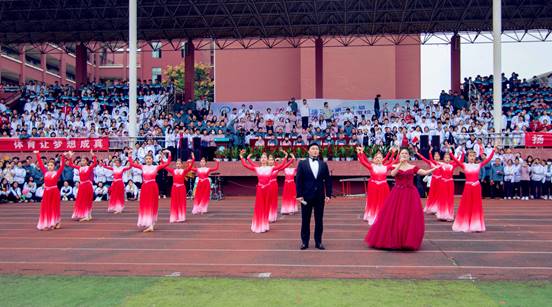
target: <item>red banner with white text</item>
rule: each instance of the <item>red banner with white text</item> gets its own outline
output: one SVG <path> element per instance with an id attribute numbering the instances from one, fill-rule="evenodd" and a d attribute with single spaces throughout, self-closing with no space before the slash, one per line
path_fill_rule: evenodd
<path id="1" fill-rule="evenodd" d="M 0 138 L 0 152 L 31 152 L 37 150 L 42 152 L 55 151 L 76 151 L 74 152 L 83 151 L 109 151 L 109 138 L 30 138 L 26 139 L 12 138 Z"/>
<path id="2" fill-rule="evenodd" d="M 548 132 L 544 133 L 531 133 L 529 132 L 525 134 L 525 146 L 528 147 L 552 147 L 552 133 Z"/>

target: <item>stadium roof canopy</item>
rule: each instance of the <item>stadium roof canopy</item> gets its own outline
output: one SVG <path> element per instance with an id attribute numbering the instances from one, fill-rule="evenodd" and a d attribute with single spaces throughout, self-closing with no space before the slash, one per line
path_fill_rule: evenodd
<path id="1" fill-rule="evenodd" d="M 492 30 L 492 0 L 278 0 L 138 0 L 138 39 L 143 41 L 201 38 L 240 40 L 248 38 L 305 37 L 373 35 L 402 35 L 428 33 L 450 33 L 466 31 L 482 32 Z M 0 0 L 0 43 L 6 44 L 54 42 L 128 41 L 128 0 Z M 552 0 L 503 0 L 503 31 L 541 29 L 548 37 L 552 30 Z"/>

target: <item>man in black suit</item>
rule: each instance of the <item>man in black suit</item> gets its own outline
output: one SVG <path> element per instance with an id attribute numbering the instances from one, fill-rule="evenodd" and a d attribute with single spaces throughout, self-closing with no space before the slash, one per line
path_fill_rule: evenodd
<path id="1" fill-rule="evenodd" d="M 302 161 L 298 164 L 297 171 L 296 180 L 297 199 L 301 204 L 302 223 L 301 230 L 301 237 L 302 241 L 301 250 L 307 249 L 309 245 L 310 235 L 310 222 L 313 209 L 315 217 L 315 229 L 314 238 L 317 249 L 324 250 L 325 248 L 322 243 L 323 223 L 323 217 L 325 202 L 329 201 L 332 194 L 332 182 L 328 167 L 326 163 L 318 159 L 319 153 L 319 145 L 315 143 L 311 143 L 308 148 L 309 158 Z"/>

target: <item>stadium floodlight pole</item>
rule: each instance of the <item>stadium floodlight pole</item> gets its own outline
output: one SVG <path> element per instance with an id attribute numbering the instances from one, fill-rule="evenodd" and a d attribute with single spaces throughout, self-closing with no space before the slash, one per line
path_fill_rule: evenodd
<path id="1" fill-rule="evenodd" d="M 133 146 L 136 140 L 137 134 L 137 62 L 137 0 L 129 0 L 129 72 L 129 114 L 128 118 L 129 122 L 128 125 L 130 141 L 130 145 Z"/>
<path id="2" fill-rule="evenodd" d="M 501 58 L 501 34 L 502 30 L 501 21 L 501 0 L 493 0 L 493 71 L 493 91 L 494 127 L 495 131 L 499 136 L 502 131 L 502 81 Z"/>

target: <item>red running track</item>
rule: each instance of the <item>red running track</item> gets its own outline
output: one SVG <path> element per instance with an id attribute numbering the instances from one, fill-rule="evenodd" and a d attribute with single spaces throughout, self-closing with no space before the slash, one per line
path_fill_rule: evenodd
<path id="1" fill-rule="evenodd" d="M 0 204 L 0 274 L 112 275 L 207 276 L 307 278 L 383 278 L 519 280 L 552 279 L 552 201 L 484 201 L 488 232 L 468 234 L 451 232 L 451 223 L 438 221 L 432 216 L 426 216 L 426 233 L 422 248 L 419 252 L 395 252 L 379 251 L 367 248 L 363 241 L 369 225 L 362 221 L 363 198 L 335 199 L 326 207 L 324 241 L 327 251 L 312 249 L 299 251 L 300 215 L 284 216 L 273 225 L 267 234 L 250 233 L 253 197 L 241 197 L 212 202 L 209 214 L 201 216 L 188 215 L 187 222 L 180 224 L 168 224 L 168 200 L 161 200 L 160 219 L 156 232 L 143 234 L 136 229 L 137 203 L 129 203 L 124 214 L 116 215 L 106 213 L 107 202 L 95 203 L 94 220 L 85 224 L 69 220 L 72 203 L 62 203 L 62 230 L 40 232 L 35 229 L 39 206 L 30 204 Z"/>

